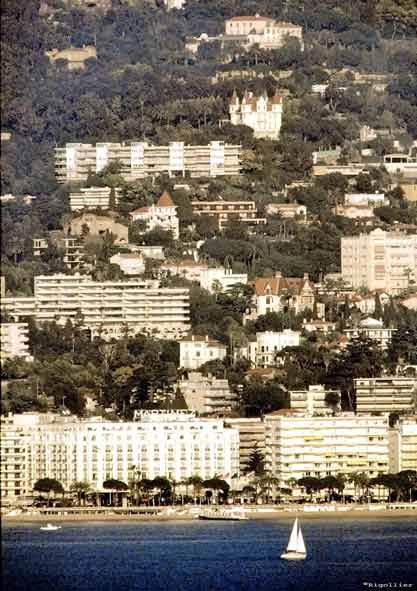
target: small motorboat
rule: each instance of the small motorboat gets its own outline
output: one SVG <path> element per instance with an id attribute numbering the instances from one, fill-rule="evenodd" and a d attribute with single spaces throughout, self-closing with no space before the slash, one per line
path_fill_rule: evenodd
<path id="1" fill-rule="evenodd" d="M 52 523 L 48 523 L 46 526 L 42 526 L 41 525 L 40 530 L 45 531 L 55 531 L 61 529 L 61 526 L 50 524 Z"/>

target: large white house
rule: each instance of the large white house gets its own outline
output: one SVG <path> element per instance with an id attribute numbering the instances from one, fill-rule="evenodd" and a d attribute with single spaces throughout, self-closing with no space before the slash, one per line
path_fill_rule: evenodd
<path id="1" fill-rule="evenodd" d="M 227 352 L 227 347 L 218 341 L 207 336 L 191 335 L 180 341 L 180 366 L 186 369 L 197 369 L 202 365 L 209 361 L 217 359 L 225 359 Z"/>
<path id="2" fill-rule="evenodd" d="M 255 137 L 262 138 L 278 139 L 282 122 L 283 102 L 283 97 L 276 93 L 271 99 L 266 93 L 259 96 L 254 95 L 252 92 L 245 91 L 241 100 L 235 91 L 229 102 L 229 112 L 232 124 L 237 125 L 245 125 L 253 129 Z"/>
<path id="3" fill-rule="evenodd" d="M 256 333 L 256 338 L 249 341 L 247 345 L 238 349 L 237 355 L 249 359 L 253 367 L 259 367 L 263 368 L 277 365 L 277 353 L 286 347 L 290 347 L 299 346 L 300 342 L 300 332 L 286 329 L 281 332 L 266 331 Z"/>
<path id="4" fill-rule="evenodd" d="M 179 220 L 177 214 L 177 207 L 174 203 L 170 194 L 166 190 L 159 198 L 156 204 L 146 207 L 142 207 L 131 212 L 130 215 L 133 222 L 138 221 L 143 221 L 146 227 L 145 231 L 150 231 L 159 228 L 163 230 L 172 232 L 173 238 L 178 240 L 179 236 Z"/>

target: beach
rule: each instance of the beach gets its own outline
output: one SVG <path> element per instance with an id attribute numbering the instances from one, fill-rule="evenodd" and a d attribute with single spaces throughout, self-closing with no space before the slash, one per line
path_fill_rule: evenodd
<path id="1" fill-rule="evenodd" d="M 191 521 L 197 519 L 200 510 L 194 506 L 189 508 L 179 509 L 173 509 L 169 507 L 155 508 L 132 508 L 130 514 L 128 509 L 111 509 L 75 511 L 71 508 L 51 509 L 41 513 L 30 512 L 15 514 L 6 513 L 2 515 L 2 523 L 9 523 L 83 522 L 131 521 Z M 251 520 L 286 520 L 294 518 L 323 519 L 341 520 L 350 519 L 400 518 L 417 517 L 417 504 L 409 506 L 396 506 L 390 507 L 373 505 L 359 506 L 352 508 L 344 506 L 306 506 L 281 508 L 269 507 L 245 507 L 246 516 Z"/>

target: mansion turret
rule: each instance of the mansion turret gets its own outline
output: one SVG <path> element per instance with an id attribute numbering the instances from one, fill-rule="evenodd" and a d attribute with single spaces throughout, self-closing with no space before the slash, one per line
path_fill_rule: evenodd
<path id="1" fill-rule="evenodd" d="M 277 93 L 271 98 L 265 93 L 260 96 L 256 96 L 251 92 L 246 91 L 241 101 L 235 91 L 229 102 L 229 111 L 231 119 L 231 123 L 235 125 L 245 125 L 254 129 L 254 137 L 263 138 L 278 139 L 282 122 L 283 98 Z"/>

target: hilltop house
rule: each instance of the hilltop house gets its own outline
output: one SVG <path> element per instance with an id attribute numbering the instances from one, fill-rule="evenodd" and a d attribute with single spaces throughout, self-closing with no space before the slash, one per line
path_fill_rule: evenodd
<path id="1" fill-rule="evenodd" d="M 146 231 L 151 231 L 158 227 L 163 230 L 167 231 L 171 231 L 174 239 L 179 239 L 179 222 L 177 214 L 177 207 L 174 203 L 170 194 L 165 190 L 158 200 L 157 203 L 147 207 L 142 207 L 131 212 L 130 215 L 133 221 L 143 221 L 146 225 Z"/>
<path id="2" fill-rule="evenodd" d="M 315 300 L 314 285 L 310 280 L 308 274 L 304 274 L 304 278 L 285 278 L 279 271 L 272 277 L 267 277 L 257 278 L 254 285 L 255 291 L 254 298 L 254 302 L 256 309 L 255 314 L 250 317 L 257 317 L 272 312 L 279 312 L 291 309 L 298 313 L 305 309 L 313 309 Z"/>

